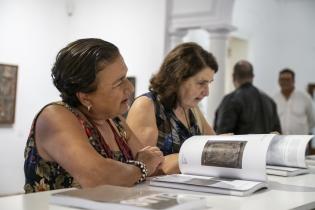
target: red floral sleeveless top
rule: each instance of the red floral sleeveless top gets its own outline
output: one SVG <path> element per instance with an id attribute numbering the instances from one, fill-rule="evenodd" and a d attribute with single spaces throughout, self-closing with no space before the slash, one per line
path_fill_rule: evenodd
<path id="1" fill-rule="evenodd" d="M 113 132 L 120 151 L 113 152 L 106 143 L 98 130 L 94 125 L 80 117 L 79 112 L 63 102 L 55 102 L 49 104 L 42 108 L 33 121 L 29 136 L 26 145 L 24 153 L 25 160 L 24 164 L 25 182 L 24 189 L 26 194 L 27 193 L 58 189 L 64 188 L 79 187 L 79 185 L 70 174 L 57 163 L 50 161 L 46 161 L 42 159 L 37 150 L 35 140 L 35 130 L 37 118 L 45 107 L 54 104 L 60 105 L 65 107 L 73 113 L 77 118 L 84 129 L 90 143 L 97 152 L 105 158 L 109 158 L 124 162 L 127 160 L 132 160 L 133 158 L 131 151 L 126 141 L 126 133 L 118 117 L 113 119 L 114 126 L 110 122 L 109 124 Z M 114 129 L 115 126 L 119 132 Z"/>

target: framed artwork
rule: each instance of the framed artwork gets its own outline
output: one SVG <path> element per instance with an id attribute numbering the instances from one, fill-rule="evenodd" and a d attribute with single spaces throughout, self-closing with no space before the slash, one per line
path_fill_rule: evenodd
<path id="1" fill-rule="evenodd" d="M 1 64 L 0 65 L 0 124 L 14 124 L 15 112 L 16 94 L 17 76 L 18 66 L 13 65 Z"/>
<path id="2" fill-rule="evenodd" d="M 134 87 L 135 90 L 136 88 L 136 78 L 134 77 L 127 77 L 127 79 L 131 82 Z M 129 100 L 129 103 L 130 107 L 133 102 L 135 98 L 135 91 L 134 91 Z"/>
<path id="3" fill-rule="evenodd" d="M 127 79 L 131 82 L 134 87 L 134 90 L 136 87 L 136 78 L 132 76 L 128 76 Z M 128 103 L 129 103 L 129 107 L 131 106 L 135 98 L 135 91 L 134 91 L 130 97 Z M 128 111 L 124 114 L 123 115 L 126 119 L 128 112 Z"/>

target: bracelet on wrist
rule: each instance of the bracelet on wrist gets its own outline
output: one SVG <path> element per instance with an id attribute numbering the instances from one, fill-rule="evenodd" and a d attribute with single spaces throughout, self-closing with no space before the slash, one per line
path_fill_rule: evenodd
<path id="1" fill-rule="evenodd" d="M 144 181 L 145 181 L 145 180 L 148 175 L 148 171 L 146 166 L 143 162 L 135 160 L 127 160 L 126 162 L 127 164 L 131 164 L 139 168 L 141 172 L 141 176 L 137 182 L 135 183 L 140 183 Z"/>

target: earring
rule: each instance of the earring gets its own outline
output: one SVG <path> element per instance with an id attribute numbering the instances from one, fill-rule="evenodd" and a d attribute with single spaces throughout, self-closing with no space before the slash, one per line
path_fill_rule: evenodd
<path id="1" fill-rule="evenodd" d="M 87 110 L 88 108 L 88 111 L 89 113 L 92 107 L 91 105 L 88 105 Z"/>

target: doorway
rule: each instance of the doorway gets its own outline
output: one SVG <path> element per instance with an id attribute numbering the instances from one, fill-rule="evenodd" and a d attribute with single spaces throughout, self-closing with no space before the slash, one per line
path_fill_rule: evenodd
<path id="1" fill-rule="evenodd" d="M 225 77 L 225 94 L 226 94 L 234 90 L 234 87 L 232 77 L 233 67 L 237 61 L 241 60 L 242 59 L 247 59 L 248 53 L 248 42 L 247 40 L 231 36 L 228 40 L 228 45 L 226 62 Z"/>

